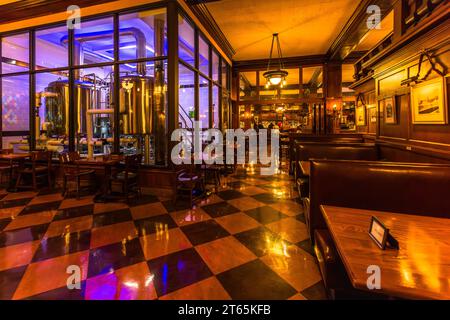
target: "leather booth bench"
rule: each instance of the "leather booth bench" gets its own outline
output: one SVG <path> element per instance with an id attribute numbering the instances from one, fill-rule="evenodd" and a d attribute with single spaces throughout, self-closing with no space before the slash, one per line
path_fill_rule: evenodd
<path id="1" fill-rule="evenodd" d="M 379 160 L 379 154 L 377 146 L 374 144 L 358 143 L 319 143 L 312 142 L 308 143 L 298 143 L 296 146 L 296 157 L 294 175 L 300 197 L 304 198 L 309 196 L 309 181 L 308 177 L 305 177 L 299 165 L 299 161 L 307 161 L 311 159 L 331 159 L 360 160 L 375 161 Z"/>
<path id="2" fill-rule="evenodd" d="M 320 209 L 320 205 L 326 205 L 382 211 L 388 211 L 416 215 L 450 218 L 450 165 L 409 163 L 333 160 L 312 160 L 310 170 L 310 199 L 305 199 L 305 216 L 307 225 L 318 261 L 324 282 L 328 289 L 335 289 L 352 288 L 341 260 L 337 252 Z"/>
<path id="3" fill-rule="evenodd" d="M 296 145 L 300 143 L 354 143 L 364 143 L 364 137 L 360 134 L 344 134 L 322 135 L 316 135 L 296 133 L 289 133 L 289 156 L 291 163 L 290 168 L 290 172 L 293 173 L 294 167 L 293 165 L 296 158 Z"/>

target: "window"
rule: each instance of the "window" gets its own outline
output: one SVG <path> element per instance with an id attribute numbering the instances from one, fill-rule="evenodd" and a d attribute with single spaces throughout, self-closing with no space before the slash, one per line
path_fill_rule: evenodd
<path id="1" fill-rule="evenodd" d="M 303 78 L 303 97 L 307 98 L 308 97 L 323 97 L 323 78 L 322 80 L 323 73 L 322 66 L 318 66 L 316 67 L 308 67 L 302 68 L 303 75 L 302 80 Z"/>
<path id="2" fill-rule="evenodd" d="M 209 47 L 205 40 L 200 36 L 199 39 L 199 70 L 205 75 L 209 77 Z"/>
<path id="3" fill-rule="evenodd" d="M 230 110 L 230 101 L 229 96 L 227 92 L 223 91 L 222 100 L 222 109 L 221 107 L 222 115 L 222 129 L 227 129 L 229 128 L 231 124 L 229 123 L 230 121 L 229 108 Z"/>
<path id="4" fill-rule="evenodd" d="M 219 128 L 219 109 L 220 111 L 219 104 L 219 93 L 220 91 L 218 86 L 214 85 L 213 88 L 213 97 L 212 112 L 213 110 L 212 117 L 213 115 L 212 123 L 212 127 L 215 128 Z"/>
<path id="5" fill-rule="evenodd" d="M 75 29 L 75 33 L 74 53 L 73 51 L 75 65 L 85 65 L 109 62 L 114 61 L 114 29 L 113 18 L 104 18 L 104 19 L 82 22 L 80 29 Z"/>
<path id="6" fill-rule="evenodd" d="M 129 60 L 154 57 L 157 56 L 167 56 L 166 16 L 165 10 L 161 10 L 146 11 L 128 14 L 120 16 L 120 20 L 119 24 L 120 28 L 119 35 L 120 42 L 119 53 L 120 60 Z"/>
<path id="7" fill-rule="evenodd" d="M 195 32 L 193 27 L 183 18 L 179 15 L 179 39 L 178 43 L 179 47 L 179 58 L 191 65 L 194 66 L 195 62 Z"/>
<path id="8" fill-rule="evenodd" d="M 257 76 L 256 72 L 252 71 L 253 72 L 244 72 L 240 73 L 240 93 L 239 91 L 240 100 L 253 100 L 257 99 L 257 93 L 256 80 Z"/>
<path id="9" fill-rule="evenodd" d="M 22 33 L 24 34 L 15 35 L 2 38 L 2 72 L 3 74 L 20 72 L 29 71 L 29 33 Z"/>
<path id="10" fill-rule="evenodd" d="M 199 86 L 200 84 L 199 93 L 199 121 L 201 121 L 202 127 L 204 129 L 208 129 L 210 128 L 209 121 L 209 82 L 206 78 L 200 77 L 200 81 Z"/>
<path id="11" fill-rule="evenodd" d="M 223 87 L 224 88 L 228 89 L 228 66 L 225 60 L 223 59 L 222 58 L 221 65 L 221 74 L 222 80 L 221 78 L 221 83 Z"/>
<path id="12" fill-rule="evenodd" d="M 167 104 L 166 94 L 167 92 L 167 81 L 165 69 L 167 71 L 167 61 L 152 61 L 121 65 L 120 70 L 120 100 L 119 104 L 120 112 L 120 151 L 126 154 L 133 154 L 140 153 L 149 158 L 143 160 L 147 163 L 154 164 L 155 160 L 154 153 L 156 140 L 161 136 L 165 136 L 166 132 L 165 122 L 166 118 Z M 142 73 L 136 74 L 136 69 L 144 70 L 144 76 Z"/>
<path id="13" fill-rule="evenodd" d="M 193 122 L 195 119 L 195 73 L 181 64 L 179 66 L 179 127 L 186 128 L 193 128 Z"/>
<path id="14" fill-rule="evenodd" d="M 213 81 L 219 81 L 219 57 L 213 50 L 212 57 L 212 77 Z"/>
<path id="15" fill-rule="evenodd" d="M 27 150 L 28 146 L 28 141 L 23 136 L 11 135 L 8 132 L 29 131 L 29 74 L 24 75 L 14 76 L 8 76 L 1 78 L 2 92 L 2 127 L 3 135 L 2 148 L 14 148 L 15 152 Z"/>
<path id="16" fill-rule="evenodd" d="M 59 68 L 68 66 L 68 30 L 66 26 L 58 27 L 36 31 L 36 46 L 35 50 L 36 54 L 36 70 L 50 68 Z"/>
<path id="17" fill-rule="evenodd" d="M 2 85 L 2 131 L 24 131 L 29 130 L 29 74 L 14 76 L 6 76 L 1 79 Z"/>
<path id="18" fill-rule="evenodd" d="M 74 84 L 75 95 L 76 133 L 75 140 L 78 152 L 83 155 L 91 157 L 97 154 L 108 154 L 112 152 L 113 132 L 113 114 L 110 106 L 112 97 L 111 92 L 111 87 L 112 66 L 106 66 L 102 67 L 81 69 L 78 77 Z M 102 113 L 98 110 L 110 109 Z"/>
<path id="19" fill-rule="evenodd" d="M 68 71 L 54 73 L 40 73 L 36 74 L 36 95 L 39 103 L 35 106 L 37 109 L 36 114 L 39 118 L 36 130 L 36 146 L 39 148 L 45 148 L 51 145 L 50 149 L 61 152 L 68 149 L 69 119 L 69 98 L 68 91 L 69 84 L 67 75 Z"/>
<path id="20" fill-rule="evenodd" d="M 291 69 L 287 69 L 285 70 L 289 73 L 285 80 L 286 81 L 283 85 L 283 88 L 280 89 L 280 96 L 283 100 L 284 98 L 289 99 L 298 99 L 300 91 L 299 86 L 299 75 L 300 69 L 298 68 L 293 68 Z"/>

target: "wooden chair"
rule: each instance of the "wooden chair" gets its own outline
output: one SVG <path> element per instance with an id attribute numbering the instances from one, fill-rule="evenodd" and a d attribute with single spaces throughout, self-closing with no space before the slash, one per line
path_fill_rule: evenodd
<path id="1" fill-rule="evenodd" d="M 81 182 L 82 178 L 87 178 L 89 182 L 89 187 L 93 185 L 95 186 L 95 170 L 91 169 L 80 169 L 80 166 L 75 162 L 81 158 L 78 152 L 67 152 L 59 155 L 60 164 L 63 170 L 63 189 L 62 194 L 65 198 L 69 191 L 67 187 L 67 183 L 71 181 L 75 182 L 76 186 L 77 200 L 80 196 Z"/>
<path id="2" fill-rule="evenodd" d="M 220 177 L 222 172 L 223 172 L 223 166 L 217 165 L 206 165 L 206 164 L 201 166 L 204 173 L 204 180 L 206 184 L 210 183 L 214 185 L 215 191 L 218 192 L 220 187 L 221 181 Z"/>
<path id="3" fill-rule="evenodd" d="M 112 190 L 112 184 L 117 184 L 121 185 L 121 192 L 125 195 L 127 202 L 129 202 L 130 196 L 134 194 L 139 197 L 141 193 L 141 190 L 139 186 L 139 174 L 142 161 L 142 154 L 135 155 L 131 155 L 125 156 L 125 165 L 123 170 L 119 170 L 115 173 L 109 178 L 109 190 Z"/>
<path id="4" fill-rule="evenodd" d="M 175 184 L 176 182 L 174 197 L 174 204 L 176 204 L 178 198 L 187 195 L 189 199 L 190 207 L 192 208 L 194 204 L 194 201 L 201 197 L 203 197 L 205 193 L 204 179 L 200 173 L 196 172 L 195 165 L 189 165 L 178 171 Z M 194 196 L 194 190 L 197 188 L 201 193 Z"/>
<path id="5" fill-rule="evenodd" d="M 21 187 L 28 187 L 26 186 L 20 186 L 21 183 L 24 177 L 30 176 L 32 180 L 32 189 L 37 192 L 37 183 L 38 179 L 47 178 L 48 187 L 51 188 L 52 186 L 52 179 L 51 175 L 52 171 L 52 151 L 35 151 L 31 153 L 31 163 L 21 163 L 18 168 L 18 178 L 16 184 L 16 188 Z"/>
<path id="6" fill-rule="evenodd" d="M 0 184 L 4 183 L 3 182 L 4 174 L 8 175 L 8 180 L 11 181 L 12 177 L 12 173 L 14 169 L 17 169 L 18 165 L 13 165 L 12 161 L 9 161 L 4 160 L 0 161 Z M 3 155 L 14 153 L 12 148 L 9 149 L 0 149 L 0 154 Z"/>

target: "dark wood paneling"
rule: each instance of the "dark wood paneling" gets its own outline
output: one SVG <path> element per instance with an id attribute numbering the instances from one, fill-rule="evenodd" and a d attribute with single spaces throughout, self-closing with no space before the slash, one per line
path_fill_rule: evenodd
<path id="1" fill-rule="evenodd" d="M 370 5 L 376 5 L 380 6 L 382 18 L 389 12 L 393 5 L 394 0 L 362 0 L 340 33 L 334 41 L 328 51 L 327 56 L 333 60 L 339 60 L 343 59 L 350 54 L 352 48 L 359 43 L 360 39 L 368 32 L 367 23 L 367 7 Z"/>
<path id="2" fill-rule="evenodd" d="M 379 145 L 380 155 L 381 159 L 388 161 L 399 162 L 411 162 L 434 163 L 443 163 L 450 164 L 450 155 L 443 155 L 437 154 L 431 151 L 416 149 L 418 150 L 407 150 L 406 147 L 400 144 L 391 144 L 387 142 L 383 141 L 378 141 Z"/>
<path id="3" fill-rule="evenodd" d="M 305 66 L 320 66 L 326 62 L 326 55 L 310 55 L 312 56 L 290 57 L 283 58 L 283 63 L 286 68 Z M 234 69 L 241 71 L 247 71 L 266 70 L 268 63 L 268 59 L 255 59 L 257 60 L 234 61 L 233 64 Z"/>
<path id="4" fill-rule="evenodd" d="M 401 96 L 396 96 L 395 98 L 397 113 L 397 124 L 386 124 L 384 117 L 384 110 L 379 109 L 380 113 L 380 131 L 379 136 L 393 138 L 408 140 L 408 123 L 410 122 L 409 117 L 409 95 L 403 95 Z"/>
<path id="5" fill-rule="evenodd" d="M 450 28 L 450 21 L 443 18 L 449 15 L 442 10 L 447 5 L 443 4 L 430 15 L 424 18 L 414 27 L 400 35 L 397 33 L 392 45 L 384 49 L 382 53 L 363 63 L 364 67 L 371 71 L 369 75 L 352 86 L 357 92 L 367 94 L 371 89 L 368 84 L 375 79 L 377 101 L 395 94 L 397 106 L 397 124 L 384 124 L 384 113 L 379 113 L 379 125 L 376 142 L 380 144 L 380 149 L 384 158 L 391 161 L 424 162 L 450 162 L 450 124 L 438 125 L 412 125 L 410 99 L 410 88 L 406 86 L 401 86 L 401 81 L 416 73 L 420 52 L 424 47 L 434 54 L 434 61 L 441 61 L 445 74 L 450 66 L 450 44 L 448 40 L 448 32 Z M 427 73 L 429 66 L 423 64 L 421 72 L 421 78 Z M 438 76 L 435 72 L 431 72 L 426 79 L 431 79 Z M 450 82 L 447 78 L 447 93 L 450 88 Z M 393 19 L 401 19 L 403 15 L 396 15 Z M 447 95 L 447 107 L 450 102 L 449 95 Z"/>
<path id="6" fill-rule="evenodd" d="M 342 98 L 342 65 L 339 63 L 327 63 L 325 66 L 325 82 L 326 98 Z"/>
<path id="7" fill-rule="evenodd" d="M 450 144 L 450 125 L 413 125 L 412 123 L 410 130 L 410 140 L 417 140 L 431 142 Z M 450 95 L 448 93 L 447 96 L 447 106 L 449 106 L 450 98 L 449 100 Z M 447 77 L 447 93 L 449 92 L 450 86 Z M 448 115 L 448 119 L 450 119 L 450 107 L 447 110 Z"/>

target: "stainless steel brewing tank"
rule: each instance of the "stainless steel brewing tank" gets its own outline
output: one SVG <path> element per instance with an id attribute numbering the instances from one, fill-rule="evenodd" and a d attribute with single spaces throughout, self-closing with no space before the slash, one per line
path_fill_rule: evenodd
<path id="1" fill-rule="evenodd" d="M 128 76 L 124 76 L 120 78 L 120 101 L 121 127 L 121 133 L 133 135 L 136 134 L 149 134 L 153 133 L 153 103 L 154 81 L 152 77 L 133 75 Z"/>
<path id="2" fill-rule="evenodd" d="M 59 80 L 49 84 L 45 91 L 57 93 L 57 97 L 46 97 L 45 104 L 45 121 L 49 123 L 48 132 L 48 136 L 59 135 L 57 136 L 68 135 L 69 121 L 69 84 L 67 80 Z M 91 83 L 87 82 L 75 81 L 73 86 L 74 90 L 74 99 L 76 122 L 76 133 L 86 133 L 86 111 L 90 109 L 98 109 L 100 106 L 100 99 L 99 90 Z"/>

